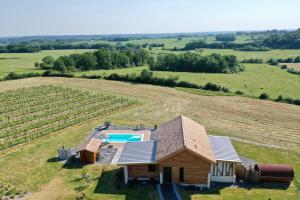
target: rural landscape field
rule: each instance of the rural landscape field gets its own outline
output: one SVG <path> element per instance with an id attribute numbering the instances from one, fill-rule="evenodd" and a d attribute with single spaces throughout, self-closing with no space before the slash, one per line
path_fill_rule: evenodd
<path id="1" fill-rule="evenodd" d="M 64 1 L 38 2 L 30 0 L 26 3 L 6 0 L 0 3 L 0 17 L 5 19 L 0 30 L 0 200 L 182 200 L 200 200 L 204 199 L 221 200 L 241 199 L 266 200 L 299 200 L 300 193 L 300 29 L 298 9 L 300 4 L 292 0 L 263 2 L 257 0 L 241 2 L 227 1 L 156 1 L 151 2 L 131 0 L 126 5 L 117 1 L 101 2 L 93 0 L 89 2 L 74 1 L 71 5 Z M 139 141 L 131 140 L 121 141 L 110 136 L 110 132 L 117 135 L 142 135 Z M 230 143 L 217 143 L 217 151 L 210 138 L 226 138 Z M 170 154 L 160 159 L 162 143 Z M 171 125 L 178 116 L 182 120 L 179 125 Z M 272 12 L 260 9 L 263 7 L 273 8 Z M 129 160 L 122 164 L 123 155 Z M 237 154 L 237 161 L 229 157 Z M 136 150 L 129 145 L 140 145 Z M 251 19 L 246 15 L 252 9 Z M 49 9 L 56 12 L 50 16 Z M 24 6 L 22 11 L 15 6 Z M 25 28 L 26 20 L 31 22 Z M 212 153 L 214 158 L 206 159 Z"/>

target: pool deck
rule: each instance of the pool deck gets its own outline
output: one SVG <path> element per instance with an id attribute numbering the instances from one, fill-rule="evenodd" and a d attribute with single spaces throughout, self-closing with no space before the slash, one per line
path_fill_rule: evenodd
<path id="1" fill-rule="evenodd" d="M 131 130 L 105 130 L 101 131 L 101 134 L 117 133 L 120 134 L 129 134 L 127 133 L 134 134 L 143 134 L 143 140 L 141 141 L 149 141 L 151 138 L 151 131 L 149 130 L 141 130 L 137 131 Z M 117 149 L 117 151 L 114 157 L 111 162 L 111 164 L 117 164 L 118 161 L 122 153 L 124 146 L 127 143 L 117 143 L 114 142 L 110 143 L 113 147 Z"/>

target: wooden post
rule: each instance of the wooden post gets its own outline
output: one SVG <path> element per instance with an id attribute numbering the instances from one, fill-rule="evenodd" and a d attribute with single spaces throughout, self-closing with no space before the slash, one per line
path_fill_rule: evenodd
<path id="1" fill-rule="evenodd" d="M 125 166 L 124 167 L 124 181 L 126 185 L 128 182 L 128 169 L 127 165 Z"/>

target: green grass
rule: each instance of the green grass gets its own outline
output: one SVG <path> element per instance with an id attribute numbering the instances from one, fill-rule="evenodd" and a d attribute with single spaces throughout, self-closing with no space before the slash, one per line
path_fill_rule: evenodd
<path id="1" fill-rule="evenodd" d="M 36 53 L 0 53 L 0 78 L 4 77 L 6 75 L 10 72 L 22 73 L 37 72 L 39 72 L 35 69 L 34 64 L 36 62 L 41 62 L 42 58 L 46 56 L 52 56 L 56 58 L 63 55 L 68 55 L 74 53 L 82 53 L 88 51 L 92 51 L 90 50 L 53 50 L 49 51 L 43 51 Z"/>
<path id="2" fill-rule="evenodd" d="M 294 140 L 296 144 L 292 150 L 270 148 L 238 142 L 234 143 L 239 153 L 262 162 L 277 163 L 288 163 L 294 166 L 296 177 L 292 187 L 287 190 L 261 189 L 250 189 L 252 190 L 226 188 L 221 190 L 219 194 L 211 194 L 203 195 L 187 193 L 185 199 L 200 199 L 204 197 L 215 199 L 240 199 L 245 196 L 250 199 L 258 199 L 270 197 L 281 199 L 287 198 L 293 200 L 298 195 L 300 166 L 299 159 L 298 131 L 299 109 L 295 106 L 239 97 L 215 96 L 201 96 L 183 92 L 170 88 L 146 85 L 122 83 L 114 81 L 58 78 L 34 78 L 2 82 L 0 90 L 16 89 L 25 86 L 29 87 L 34 85 L 53 84 L 76 88 L 95 92 L 116 93 L 123 96 L 130 96 L 139 99 L 140 104 L 129 109 L 116 112 L 109 116 L 104 116 L 75 125 L 52 134 L 41 137 L 29 143 L 1 151 L 0 156 L 0 180 L 13 185 L 20 189 L 26 189 L 40 197 L 32 196 L 31 200 L 44 198 L 70 200 L 82 192 L 86 194 L 92 199 L 132 200 L 139 199 L 144 200 L 157 199 L 156 190 L 151 186 L 141 186 L 134 188 L 123 187 L 117 190 L 115 182 L 118 166 L 92 165 L 79 165 L 65 166 L 60 162 L 56 162 L 57 149 L 64 145 L 68 147 L 76 147 L 94 127 L 107 120 L 111 120 L 114 124 L 134 126 L 140 124 L 152 125 L 162 123 L 181 113 L 188 116 L 205 125 L 210 133 L 218 132 L 218 134 L 245 138 L 245 140 L 278 145 L 283 144 L 285 148 Z M 92 182 L 88 187 L 84 187 L 84 181 L 80 179 L 80 172 L 84 167 L 93 178 Z M 255 139 L 264 138 L 261 140 Z"/>
<path id="3" fill-rule="evenodd" d="M 204 85 L 208 82 L 212 82 L 224 86 L 228 88 L 233 92 L 237 90 L 243 91 L 245 95 L 257 97 L 261 94 L 265 92 L 269 94 L 271 98 L 276 98 L 280 95 L 295 98 L 300 98 L 300 93 L 299 89 L 300 85 L 300 76 L 288 73 L 284 70 L 281 70 L 280 67 L 272 66 L 265 64 L 245 64 L 246 69 L 245 72 L 238 73 L 234 74 L 216 74 L 200 73 L 178 72 L 171 72 L 155 71 L 153 75 L 160 77 L 178 76 L 180 81 L 186 81 L 197 84 Z M 90 75 L 94 74 L 99 75 L 108 75 L 112 73 L 124 74 L 139 73 L 146 67 L 142 67 L 138 68 L 132 68 L 112 70 L 103 70 L 84 72 L 80 72 L 75 75 L 81 75 L 85 74 Z"/>
<path id="4" fill-rule="evenodd" d="M 264 60 L 265 61 L 266 61 L 271 58 L 282 58 L 295 57 L 300 55 L 300 50 L 280 50 L 260 51 L 237 51 L 229 49 L 204 49 L 202 53 L 205 55 L 208 55 L 214 53 L 218 53 L 224 55 L 235 55 L 237 56 L 239 60 L 254 58 L 259 58 Z"/>

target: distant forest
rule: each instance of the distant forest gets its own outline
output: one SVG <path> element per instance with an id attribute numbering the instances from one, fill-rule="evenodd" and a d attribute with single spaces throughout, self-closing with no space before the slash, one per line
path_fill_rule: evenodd
<path id="1" fill-rule="evenodd" d="M 194 41 L 186 44 L 182 49 L 178 49 L 176 48 L 172 50 L 191 50 L 202 48 L 228 49 L 232 49 L 242 51 L 267 51 L 271 49 L 300 49 L 300 28 L 296 31 L 290 32 L 282 32 L 271 34 L 262 40 L 254 41 L 246 43 L 236 43 L 230 42 L 236 39 L 231 35 L 216 36 L 216 40 L 222 42 L 208 43 L 203 40 L 198 41 Z"/>

